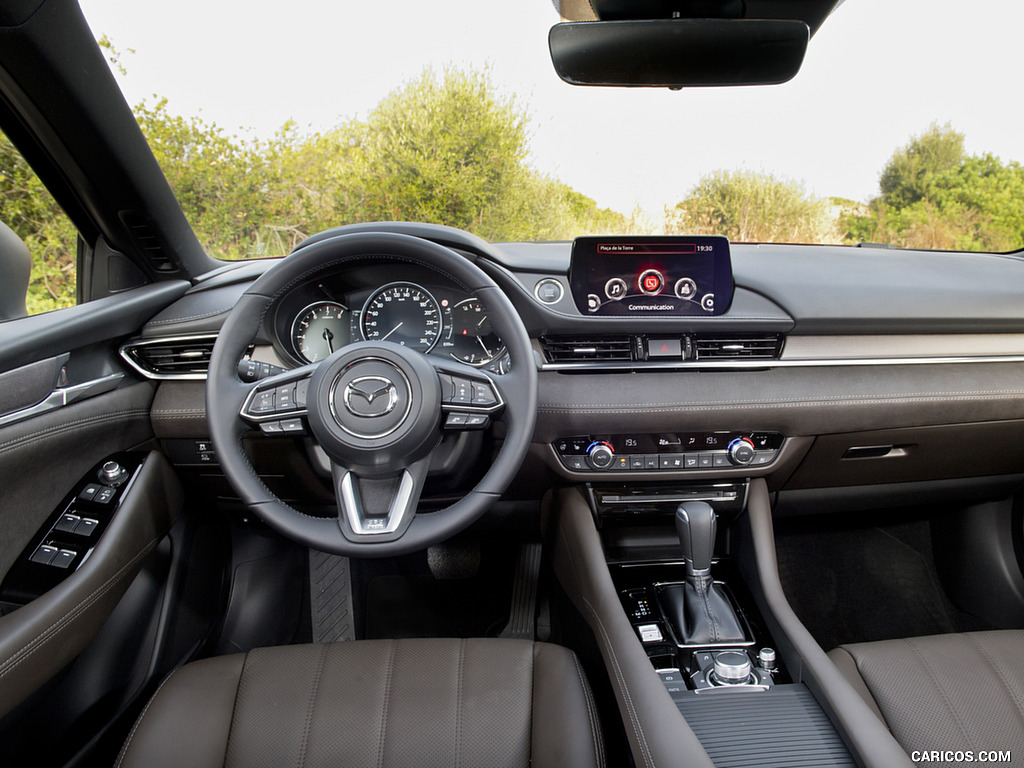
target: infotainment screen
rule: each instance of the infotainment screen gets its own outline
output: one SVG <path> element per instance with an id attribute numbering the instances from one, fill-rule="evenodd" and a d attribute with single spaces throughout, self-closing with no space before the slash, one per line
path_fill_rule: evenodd
<path id="1" fill-rule="evenodd" d="M 613 237 L 579 237 L 573 243 L 569 278 L 572 295 L 579 310 L 588 315 L 633 316 L 709 316 L 723 314 L 731 303 L 733 291 L 732 272 L 728 239 L 721 236 L 662 236 L 639 237 L 617 236 Z"/>

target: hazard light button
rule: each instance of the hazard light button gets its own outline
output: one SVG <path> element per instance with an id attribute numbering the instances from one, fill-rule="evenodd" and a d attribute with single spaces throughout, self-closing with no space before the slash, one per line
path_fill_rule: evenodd
<path id="1" fill-rule="evenodd" d="M 676 359 L 681 359 L 682 353 L 680 339 L 654 339 L 652 338 L 647 340 L 648 359 L 663 359 L 667 358 Z"/>

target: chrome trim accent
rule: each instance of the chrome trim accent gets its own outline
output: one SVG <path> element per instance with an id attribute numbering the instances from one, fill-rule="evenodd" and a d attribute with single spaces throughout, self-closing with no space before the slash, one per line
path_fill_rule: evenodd
<path id="1" fill-rule="evenodd" d="M 357 438 L 370 440 L 384 438 L 394 433 L 405 424 L 412 409 L 414 394 L 412 386 L 408 378 L 403 371 L 390 361 L 379 357 L 366 357 L 355 360 L 336 375 L 330 386 L 328 396 L 328 407 L 334 421 L 344 432 Z M 335 400 L 339 383 L 344 374 L 355 366 L 367 362 L 376 362 L 385 364 L 397 372 L 405 386 L 407 394 L 407 400 L 405 410 L 400 421 L 391 428 L 383 432 L 371 434 L 362 434 L 351 429 L 342 422 L 336 409 Z M 366 418 L 357 414 L 352 413 L 360 418 Z M 351 411 L 346 402 L 346 409 Z"/>
<path id="2" fill-rule="evenodd" d="M 403 470 L 402 479 L 390 506 L 384 527 L 380 529 L 367 530 L 363 523 L 361 507 L 357 499 L 352 472 L 346 472 L 341 481 L 340 486 L 342 498 L 342 504 L 345 514 L 353 533 L 360 536 L 372 536 L 392 533 L 397 530 L 405 516 L 415 485 L 413 478 L 407 470 Z"/>
<path id="3" fill-rule="evenodd" d="M 124 377 L 123 373 L 115 373 L 104 377 L 79 384 L 55 389 L 44 399 L 35 405 L 9 413 L 0 417 L 0 427 L 5 426 L 55 410 L 86 398 L 102 394 L 114 390 Z"/>
<path id="4" fill-rule="evenodd" d="M 151 380 L 185 380 L 198 381 L 207 379 L 207 374 L 203 373 L 159 374 L 145 369 L 131 357 L 127 350 L 169 343 L 185 343 L 195 341 L 212 340 L 216 343 L 217 334 L 197 334 L 193 335 L 162 337 L 147 339 L 137 339 L 127 342 L 120 347 L 119 352 L 120 357 L 134 370 L 142 376 Z"/>
<path id="5" fill-rule="evenodd" d="M 533 293 L 536 299 L 542 304 L 546 306 L 552 306 L 560 302 L 565 295 L 565 291 L 561 282 L 555 278 L 551 277 L 546 277 L 539 280 L 534 286 Z M 553 282 L 559 287 L 559 296 L 553 301 L 545 301 L 539 296 L 540 287 L 547 282 Z"/>
<path id="6" fill-rule="evenodd" d="M 598 363 L 543 363 L 540 371 L 589 371 L 700 370 L 720 369 L 725 370 L 752 370 L 776 368 L 814 368 L 860 366 L 915 365 L 1024 362 L 1024 355 L 1001 355 L 997 356 L 961 356 L 939 357 L 833 359 L 823 360 L 789 360 L 769 359 L 725 361 L 721 360 L 705 361 L 654 362 L 646 361 Z"/>

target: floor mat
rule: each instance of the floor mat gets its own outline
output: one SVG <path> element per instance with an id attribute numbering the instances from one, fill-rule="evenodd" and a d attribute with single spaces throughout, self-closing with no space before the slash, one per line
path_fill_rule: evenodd
<path id="1" fill-rule="evenodd" d="M 929 551 L 927 524 L 905 525 L 893 528 L 819 529 L 811 530 L 783 523 L 777 531 L 776 542 L 780 574 L 785 592 L 795 612 L 822 647 L 828 650 L 840 644 L 943 633 L 977 628 L 976 623 L 953 607 L 940 588 L 931 558 L 922 553 Z"/>

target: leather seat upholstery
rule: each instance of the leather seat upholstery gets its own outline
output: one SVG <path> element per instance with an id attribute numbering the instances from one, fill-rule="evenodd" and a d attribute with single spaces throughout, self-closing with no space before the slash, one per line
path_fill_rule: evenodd
<path id="1" fill-rule="evenodd" d="M 190 663 L 167 678 L 144 710 L 121 753 L 118 766 L 214 768 L 242 766 L 361 766 L 435 768 L 486 766 L 490 768 L 592 768 L 603 765 L 603 747 L 596 711 L 579 662 L 571 651 L 558 646 L 522 640 L 488 639 L 407 639 L 275 647 Z"/>
<path id="2" fill-rule="evenodd" d="M 1011 630 L 943 635 L 844 645 L 830 652 L 829 656 L 884 722 L 909 755 L 915 752 L 1000 751 L 1010 750 L 1013 755 L 1024 754 L 1024 631 Z"/>

